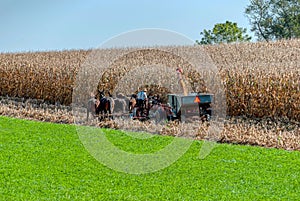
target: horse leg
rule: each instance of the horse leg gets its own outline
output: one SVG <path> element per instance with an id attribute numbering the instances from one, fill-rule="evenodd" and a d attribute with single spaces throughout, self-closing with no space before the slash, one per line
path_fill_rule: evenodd
<path id="1" fill-rule="evenodd" d="M 109 107 L 108 105 L 108 111 L 109 119 L 113 120 L 114 118 L 112 114 L 111 107 L 111 102 L 108 103 Z"/>
<path id="2" fill-rule="evenodd" d="M 102 121 L 104 117 L 103 116 L 104 114 L 102 109 L 99 114 L 99 121 Z"/>
<path id="3" fill-rule="evenodd" d="M 98 121 L 101 121 L 102 113 L 101 105 L 97 105 L 99 106 L 96 108 L 95 114 L 97 117 Z"/>
<path id="4" fill-rule="evenodd" d="M 102 120 L 105 120 L 106 118 L 106 114 L 105 107 L 102 111 L 102 115 L 101 116 Z"/>
<path id="5" fill-rule="evenodd" d="M 108 105 L 109 107 L 108 102 L 107 103 L 106 101 L 105 106 L 103 113 L 104 111 L 104 117 L 105 119 L 109 119 L 108 110 Z"/>
<path id="6" fill-rule="evenodd" d="M 87 116 L 86 120 L 88 123 L 89 115 L 89 109 L 87 109 Z"/>

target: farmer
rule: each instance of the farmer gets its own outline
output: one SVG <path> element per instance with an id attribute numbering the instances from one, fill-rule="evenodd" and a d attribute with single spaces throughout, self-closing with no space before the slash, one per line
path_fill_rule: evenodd
<path id="1" fill-rule="evenodd" d="M 138 106 L 140 106 L 144 107 L 145 105 L 145 103 L 147 99 L 147 93 L 146 95 L 147 90 L 146 87 L 145 89 L 139 92 L 138 91 L 137 98 L 137 102 Z"/>

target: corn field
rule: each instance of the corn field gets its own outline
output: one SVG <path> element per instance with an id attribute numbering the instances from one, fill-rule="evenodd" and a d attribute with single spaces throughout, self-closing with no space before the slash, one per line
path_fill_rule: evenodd
<path id="1" fill-rule="evenodd" d="M 268 43 L 225 44 L 213 46 L 184 47 L 184 51 L 197 53 L 198 48 L 203 48 L 217 67 L 224 85 L 227 102 L 227 115 L 231 116 L 264 117 L 281 117 L 300 121 L 300 40 L 290 40 Z M 72 51 L 50 52 L 6 53 L 0 53 L 0 96 L 18 97 L 44 100 L 49 103 L 54 104 L 70 105 L 76 77 L 86 59 L 93 50 L 70 50 Z M 128 54 L 115 62 L 109 61 L 110 56 L 126 50 L 118 49 L 104 49 L 100 51 L 101 58 L 96 58 L 105 61 L 108 66 L 102 77 L 97 78 L 97 72 L 92 68 L 86 74 L 87 87 L 93 86 L 92 80 L 99 80 L 97 87 L 113 90 L 120 78 L 134 68 L 155 63 L 159 63 L 175 69 L 179 66 L 183 68 L 186 80 L 192 86 L 191 90 L 215 93 L 205 86 L 205 76 L 193 71 L 193 67 L 187 62 L 178 57 L 153 50 L 140 51 L 131 49 L 132 54 Z M 81 99 L 86 100 L 92 88 L 86 88 L 87 93 Z M 180 47 L 167 47 L 175 51 Z"/>
<path id="2" fill-rule="evenodd" d="M 227 108 L 227 115 L 232 117 L 225 121 L 224 129 L 219 136 L 215 136 L 215 141 L 255 145 L 280 148 L 291 150 L 300 150 L 300 40 L 291 40 L 269 43 L 222 44 L 217 46 L 173 47 L 166 47 L 163 52 L 152 49 L 141 50 L 131 49 L 108 49 L 96 50 L 98 57 L 87 62 L 88 58 L 93 56 L 94 50 L 78 50 L 55 52 L 1 53 L 0 55 L 0 115 L 4 115 L 29 119 L 34 119 L 59 123 L 74 123 L 74 118 L 71 107 L 74 90 L 86 91 L 79 99 L 85 102 L 89 97 L 89 93 L 97 88 L 102 89 L 116 90 L 120 85 L 129 93 L 135 93 L 137 88 L 126 87 L 131 84 L 122 82 L 122 78 L 129 74 L 135 74 L 139 72 L 146 74 L 143 78 L 148 79 L 148 75 L 157 73 L 157 77 L 162 76 L 162 79 L 168 77 L 163 74 L 146 70 L 140 66 L 161 65 L 171 69 L 170 72 L 174 72 L 177 67 L 182 67 L 184 71 L 185 81 L 190 84 L 189 91 L 214 93 L 206 81 L 206 75 L 211 80 L 217 79 L 211 75 L 195 71 L 190 62 L 183 59 L 179 55 L 169 53 L 178 51 L 196 54 L 202 48 L 209 56 L 218 69 L 225 92 Z M 185 128 L 180 127 L 192 125 L 180 125 L 176 122 L 170 122 L 164 126 L 153 125 L 160 135 L 180 135 Z M 93 121 L 82 124 L 104 127 L 115 128 L 130 126 L 130 128 L 151 127 L 150 125 L 134 121 L 126 126 L 114 121 L 103 122 Z M 207 139 L 207 124 L 198 124 L 192 137 L 196 139 Z M 171 91 L 170 89 L 160 86 L 148 84 L 140 87 L 147 87 L 162 95 Z M 84 71 L 81 85 L 75 85 L 78 73 Z M 100 63 L 107 67 L 105 72 L 98 72 L 96 66 Z M 199 66 L 204 68 L 208 61 L 199 58 L 203 63 Z M 125 54 L 117 60 L 113 60 L 120 52 Z M 85 64 L 90 68 L 84 69 Z M 178 82 L 175 78 L 172 82 Z M 173 79 L 171 75 L 168 79 Z M 93 83 L 95 79 L 98 83 Z"/>

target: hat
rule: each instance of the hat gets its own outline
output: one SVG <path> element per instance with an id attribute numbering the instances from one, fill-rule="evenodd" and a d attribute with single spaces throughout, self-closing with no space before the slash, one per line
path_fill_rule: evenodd
<path id="1" fill-rule="evenodd" d="M 143 91 L 146 92 L 147 92 L 147 89 L 145 87 Z"/>

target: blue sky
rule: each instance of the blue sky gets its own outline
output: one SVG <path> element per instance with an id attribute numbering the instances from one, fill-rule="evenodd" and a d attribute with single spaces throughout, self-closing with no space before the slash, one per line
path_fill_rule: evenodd
<path id="1" fill-rule="evenodd" d="M 168 0 L 90 0 L 0 0 L 0 52 L 44 51 L 51 50 L 78 49 L 87 49 L 97 47 L 105 41 L 119 34 L 133 30 L 147 28 L 151 28 L 164 29 L 174 31 L 184 35 L 194 41 L 201 38 L 200 33 L 204 29 L 212 29 L 215 23 L 222 23 L 228 20 L 233 22 L 237 22 L 238 26 L 246 28 L 249 33 L 250 27 L 248 20 L 244 14 L 245 7 L 249 4 L 249 0 L 238 0 L 234 1 L 218 0 L 185 0 L 187 1 Z"/>

